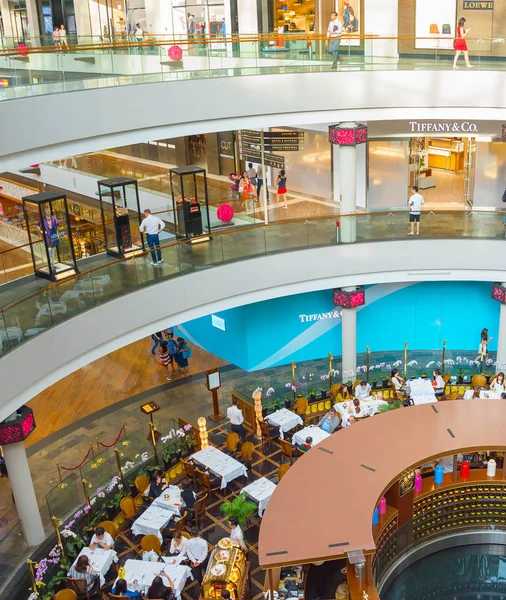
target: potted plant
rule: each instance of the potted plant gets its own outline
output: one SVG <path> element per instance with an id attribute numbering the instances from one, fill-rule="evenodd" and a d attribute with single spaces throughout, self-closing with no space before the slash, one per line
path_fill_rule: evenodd
<path id="1" fill-rule="evenodd" d="M 397 399 L 392 402 L 387 402 L 389 403 L 385 405 L 381 405 L 378 409 L 379 412 L 386 412 L 397 409 L 403 407 L 403 405 L 401 401 Z"/>
<path id="2" fill-rule="evenodd" d="M 383 375 L 381 376 L 382 380 L 382 387 L 383 389 L 387 389 L 389 385 L 389 379 L 387 375 Z"/>
<path id="3" fill-rule="evenodd" d="M 311 402 L 315 402 L 316 400 L 317 390 L 318 389 L 314 388 L 310 390 L 309 391 L 309 401 Z"/>
<path id="4" fill-rule="evenodd" d="M 421 378 L 426 379 L 428 378 L 427 372 L 422 372 L 421 374 Z"/>
<path id="5" fill-rule="evenodd" d="M 183 448 L 181 455 L 182 458 L 185 458 L 191 455 L 197 442 L 195 438 L 191 434 L 187 434 L 184 440 L 186 448 Z"/>
<path id="6" fill-rule="evenodd" d="M 376 390 L 377 388 L 377 377 L 376 377 L 371 380 L 371 384 L 372 390 Z"/>
<path id="7" fill-rule="evenodd" d="M 121 499 L 123 498 L 123 492 L 119 492 L 110 498 L 106 505 L 107 514 L 108 516 L 108 520 L 113 520 L 119 515 L 121 511 L 120 506 Z"/>
<path id="8" fill-rule="evenodd" d="M 167 470 L 172 467 L 176 465 L 178 461 L 178 451 L 174 442 L 170 442 L 167 446 L 162 456 L 163 461 L 165 470 Z"/>
<path id="9" fill-rule="evenodd" d="M 464 382 L 464 371 L 461 367 L 458 372 L 457 379 L 457 384 L 463 384 Z"/>
<path id="10" fill-rule="evenodd" d="M 292 398 L 288 396 L 288 397 L 285 398 L 284 403 L 285 408 L 290 409 L 292 406 L 292 402 L 293 402 Z"/>
<path id="11" fill-rule="evenodd" d="M 233 499 L 232 502 L 224 502 L 220 507 L 220 512 L 229 518 L 233 516 L 237 518 L 238 522 L 242 526 L 257 509 L 256 504 L 247 500 L 245 495 L 241 493 L 241 495 Z"/>
<path id="12" fill-rule="evenodd" d="M 321 399 L 324 400 L 327 398 L 328 390 L 326 389 L 321 389 Z"/>

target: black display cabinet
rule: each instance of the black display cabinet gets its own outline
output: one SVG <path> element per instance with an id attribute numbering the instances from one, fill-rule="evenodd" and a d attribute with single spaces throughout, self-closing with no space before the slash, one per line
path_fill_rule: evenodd
<path id="1" fill-rule="evenodd" d="M 145 249 L 144 239 L 139 229 L 141 221 L 141 213 L 137 180 L 125 177 L 117 177 L 98 181 L 98 190 L 104 233 L 106 253 L 117 258 L 121 258 L 143 253 Z"/>
<path id="2" fill-rule="evenodd" d="M 169 169 L 170 176 L 171 192 L 175 208 L 175 223 L 176 237 L 180 239 L 187 239 L 191 244 L 209 240 L 211 231 L 209 213 L 206 170 L 194 165 Z"/>
<path id="3" fill-rule="evenodd" d="M 23 207 L 29 238 L 31 252 L 35 275 L 54 281 L 59 281 L 78 273 L 75 255 L 66 195 L 52 192 L 43 192 L 23 197 Z"/>

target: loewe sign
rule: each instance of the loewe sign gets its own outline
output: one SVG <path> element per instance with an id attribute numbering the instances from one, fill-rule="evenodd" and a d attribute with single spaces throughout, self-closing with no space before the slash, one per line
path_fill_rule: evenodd
<path id="1" fill-rule="evenodd" d="M 409 128 L 410 132 L 425 133 L 434 133 L 438 132 L 443 133 L 478 133 L 478 128 L 476 123 L 466 121 L 460 122 L 447 122 L 409 121 Z"/>
<path id="2" fill-rule="evenodd" d="M 494 0 L 479 1 L 473 0 L 463 0 L 463 10 L 494 10 Z"/>

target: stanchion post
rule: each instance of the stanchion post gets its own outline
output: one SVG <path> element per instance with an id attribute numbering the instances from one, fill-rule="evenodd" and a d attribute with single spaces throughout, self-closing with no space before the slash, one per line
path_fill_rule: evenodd
<path id="1" fill-rule="evenodd" d="M 443 343 L 442 357 L 441 364 L 441 371 L 443 377 L 445 373 L 445 364 L 446 346 L 446 340 L 444 340 Z"/>
<path id="2" fill-rule="evenodd" d="M 121 470 L 120 452 L 117 447 L 116 447 L 114 451 L 115 453 L 118 472 L 121 482 L 123 486 L 123 492 L 126 494 L 124 482 L 122 468 Z"/>
<path id="3" fill-rule="evenodd" d="M 84 494 L 86 501 L 87 505 L 90 506 L 90 510 L 92 511 L 92 507 L 91 507 L 88 489 L 88 485 L 92 486 L 91 485 L 87 480 L 83 478 L 82 481 L 83 488 Z"/>
<path id="4" fill-rule="evenodd" d="M 65 556 L 64 547 L 62 542 L 60 533 L 58 525 L 58 521 L 56 517 L 52 515 L 51 519 L 56 536 L 58 546 L 59 546 L 63 557 Z"/>
<path id="5" fill-rule="evenodd" d="M 67 486 L 67 484 L 63 482 L 62 476 L 61 473 L 61 468 L 59 463 L 57 463 L 57 467 L 59 476 L 60 483 L 58 484 L 58 488 L 62 490 L 66 488 Z"/>
<path id="6" fill-rule="evenodd" d="M 291 382 L 293 398 L 294 406 L 296 401 L 297 396 L 296 394 L 296 390 L 292 389 L 295 387 L 295 372 L 296 366 L 294 361 L 292 361 L 291 364 Z"/>
<path id="7" fill-rule="evenodd" d="M 122 420 L 123 438 L 125 439 L 121 442 L 123 446 L 127 446 L 131 445 L 131 440 L 130 442 L 127 438 L 126 426 L 124 420 Z"/>
<path id="8" fill-rule="evenodd" d="M 150 436 L 153 448 L 154 455 L 158 463 L 159 465 L 160 463 L 159 459 L 158 457 L 156 439 L 155 427 L 154 423 L 150 420 Z"/>
<path id="9" fill-rule="evenodd" d="M 404 362 L 403 375 L 405 380 L 407 376 L 407 367 L 408 347 L 408 343 L 406 342 L 404 342 Z"/>
<path id="10" fill-rule="evenodd" d="M 366 346 L 366 382 L 369 383 L 369 376 L 370 358 L 370 350 L 369 346 Z"/>
<path id="11" fill-rule="evenodd" d="M 331 352 L 328 353 L 329 359 L 328 358 L 329 380 L 329 394 L 333 384 L 333 356 Z"/>

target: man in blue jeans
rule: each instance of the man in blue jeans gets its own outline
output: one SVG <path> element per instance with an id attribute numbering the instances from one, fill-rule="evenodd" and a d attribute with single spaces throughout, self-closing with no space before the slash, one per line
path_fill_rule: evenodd
<path id="1" fill-rule="evenodd" d="M 152 214 L 150 209 L 146 209 L 143 211 L 145 217 L 140 226 L 141 233 L 145 233 L 147 242 L 150 249 L 151 249 L 152 265 L 155 266 L 163 262 L 160 246 L 159 232 L 164 229 L 165 225 L 161 219 L 153 215 Z M 155 246 L 157 250 L 155 251 Z"/>
<path id="2" fill-rule="evenodd" d="M 342 59 L 339 59 L 339 49 L 341 41 L 342 28 L 342 24 L 338 17 L 337 13 L 333 11 L 328 27 L 326 45 L 330 54 L 332 54 L 333 60 L 331 69 L 337 69 L 338 61 L 342 63 Z"/>

